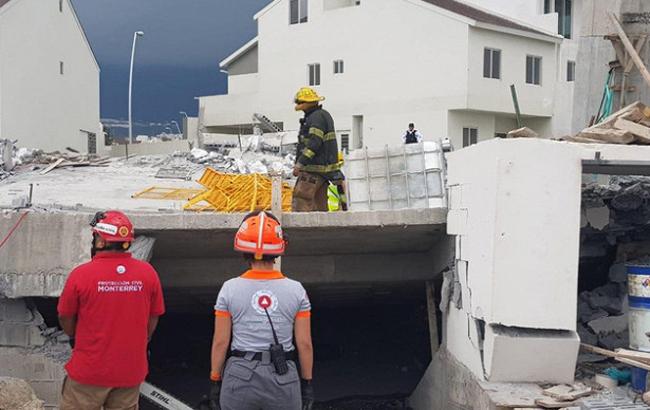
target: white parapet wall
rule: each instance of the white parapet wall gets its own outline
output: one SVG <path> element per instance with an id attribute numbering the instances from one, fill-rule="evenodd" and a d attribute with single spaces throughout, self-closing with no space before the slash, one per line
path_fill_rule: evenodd
<path id="1" fill-rule="evenodd" d="M 463 308 L 475 318 L 500 325 L 560 330 L 575 330 L 575 316 L 577 305 L 577 283 L 581 189 L 581 164 L 578 147 L 539 139 L 531 140 L 494 140 L 452 153 L 448 156 L 449 172 L 448 180 L 450 201 L 448 220 L 448 233 L 457 237 L 456 259 L 460 261 L 459 274 L 463 273 L 470 298 L 463 303 Z"/>
<path id="2" fill-rule="evenodd" d="M 579 343 L 575 328 L 576 315 L 581 191 L 581 146 L 536 139 L 488 141 L 450 154 L 448 158 L 449 174 L 448 178 L 449 196 L 448 233 L 456 237 L 456 265 L 455 278 L 461 293 L 453 298 L 446 315 L 447 349 L 482 380 L 510 382 L 570 382 L 573 378 Z M 557 358 L 557 365 L 548 366 L 550 357 Z"/>
<path id="3" fill-rule="evenodd" d="M 115 157 L 126 157 L 128 148 L 128 156 L 145 155 L 157 155 L 170 154 L 177 151 L 184 152 L 190 152 L 190 140 L 174 140 L 172 141 L 163 141 L 159 142 L 143 143 L 111 145 L 110 156 Z"/>
<path id="4" fill-rule="evenodd" d="M 495 139 L 452 153 L 448 157 L 448 234 L 455 236 L 455 270 L 445 281 L 443 300 L 451 300 L 443 306 L 445 326 L 445 345 L 449 352 L 481 380 L 492 382 L 548 382 L 565 383 L 573 380 L 580 339 L 575 331 L 581 216 L 581 185 L 584 172 L 617 172 L 625 174 L 646 170 L 650 163 L 650 147 L 569 143 L 538 139 Z"/>

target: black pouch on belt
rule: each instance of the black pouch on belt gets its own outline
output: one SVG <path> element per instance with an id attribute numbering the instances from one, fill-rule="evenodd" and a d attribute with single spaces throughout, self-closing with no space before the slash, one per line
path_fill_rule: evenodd
<path id="1" fill-rule="evenodd" d="M 264 308 L 267 318 L 271 327 L 274 343 L 270 345 L 269 351 L 270 353 L 270 359 L 274 367 L 277 374 L 282 375 L 286 374 L 289 370 L 285 351 L 284 351 L 283 347 L 279 342 L 271 319 L 267 309 Z"/>

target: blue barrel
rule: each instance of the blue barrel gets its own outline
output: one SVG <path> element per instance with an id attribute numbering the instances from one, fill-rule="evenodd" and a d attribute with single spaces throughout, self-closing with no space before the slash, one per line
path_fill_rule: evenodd
<path id="1" fill-rule="evenodd" d="M 646 390 L 647 377 L 648 371 L 643 369 L 635 368 L 637 367 L 631 367 L 631 383 L 632 389 L 643 394 Z"/>
<path id="2" fill-rule="evenodd" d="M 650 352 L 650 339 L 646 334 L 650 329 L 650 265 L 627 265 L 628 286 L 629 312 L 629 329 L 630 349 L 646 352 Z"/>

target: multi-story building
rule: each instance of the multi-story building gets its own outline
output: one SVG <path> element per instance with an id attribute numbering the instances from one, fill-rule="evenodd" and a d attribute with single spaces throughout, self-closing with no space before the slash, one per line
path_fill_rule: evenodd
<path id="1" fill-rule="evenodd" d="M 323 105 L 334 115 L 342 147 L 356 148 L 399 144 L 408 123 L 413 122 L 426 139 L 451 138 L 456 148 L 504 134 L 517 126 L 515 118 L 510 85 L 515 84 L 524 123 L 547 137 L 554 133 L 552 119 L 557 109 L 557 80 L 560 76 L 562 36 L 557 35 L 549 22 L 545 27 L 534 27 L 525 20 L 504 16 L 481 6 L 474 6 L 451 0 L 274 0 L 254 16 L 258 26 L 258 36 L 221 62 L 221 69 L 228 72 L 228 94 L 200 97 L 200 127 L 207 132 L 244 132 L 250 129 L 252 113 L 264 113 L 285 130 L 297 130 L 299 114 L 293 111 L 293 95 L 300 86 L 311 85 L 327 98 Z M 540 21 L 552 20 L 552 16 L 539 16 Z"/>
<path id="2" fill-rule="evenodd" d="M 497 13 L 503 14 L 533 27 L 537 27 L 546 31 L 558 33 L 563 38 L 557 59 L 557 76 L 555 80 L 555 94 L 552 127 L 553 135 L 558 137 L 577 132 L 587 124 L 580 121 L 574 125 L 574 92 L 576 77 L 576 65 L 590 64 L 586 61 L 578 61 L 578 53 L 583 26 L 582 22 L 584 13 L 588 12 L 586 4 L 593 0 L 537 0 L 465 0 L 466 2 L 474 4 Z"/>
<path id="3" fill-rule="evenodd" d="M 104 145 L 100 126 L 99 67 L 70 0 L 0 0 L 0 138 L 18 139 L 18 146 L 48 150 L 62 150 L 69 147 L 85 152 L 97 151 L 97 145 Z"/>

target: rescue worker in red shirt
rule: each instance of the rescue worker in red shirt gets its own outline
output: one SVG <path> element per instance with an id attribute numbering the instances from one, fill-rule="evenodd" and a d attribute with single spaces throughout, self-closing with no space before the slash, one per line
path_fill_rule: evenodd
<path id="1" fill-rule="evenodd" d="M 243 253 L 250 266 L 249 270 L 239 277 L 226 281 L 220 290 L 215 306 L 215 326 L 211 356 L 211 374 L 210 409 L 237 410 L 310 410 L 315 399 L 312 384 L 313 351 L 310 326 L 311 306 L 305 290 L 299 282 L 288 278 L 273 268 L 275 258 L 283 254 L 286 246 L 280 223 L 272 214 L 265 212 L 247 214 L 236 234 L 234 248 Z M 230 349 L 230 358 L 226 361 L 226 356 Z"/>
<path id="2" fill-rule="evenodd" d="M 125 214 L 118 211 L 97 212 L 91 224 L 93 236 L 91 261 L 76 268 L 70 273 L 58 303 L 59 322 L 65 333 L 74 339 L 72 356 L 65 367 L 67 374 L 62 391 L 60 410 L 129 410 L 138 408 L 139 386 L 144 380 L 148 371 L 147 344 L 155 329 L 159 318 L 165 311 L 161 286 L 157 273 L 149 263 L 132 258 L 128 250 L 134 238 L 133 226 Z"/>

